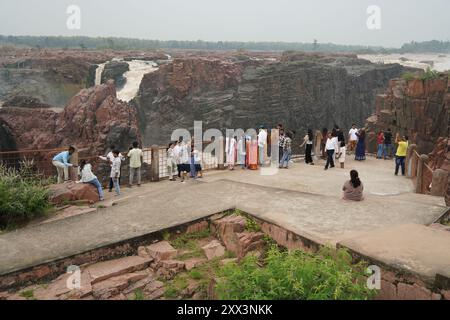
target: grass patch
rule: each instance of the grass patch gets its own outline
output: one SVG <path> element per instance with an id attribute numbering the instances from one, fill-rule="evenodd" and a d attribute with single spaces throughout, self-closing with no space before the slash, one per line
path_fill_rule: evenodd
<path id="1" fill-rule="evenodd" d="M 187 260 L 193 258 L 197 258 L 204 257 L 204 254 L 202 249 L 197 245 L 197 246 L 189 251 L 178 256 L 177 259 L 182 261 Z"/>
<path id="2" fill-rule="evenodd" d="M 264 267 L 259 267 L 256 257 L 248 256 L 239 265 L 233 264 L 227 264 L 219 270 L 220 280 L 216 287 L 219 299 L 242 300 L 341 300 L 360 300 L 372 298 L 375 294 L 375 290 L 370 290 L 366 287 L 365 264 L 351 265 L 351 256 L 344 250 L 336 250 L 329 248 L 324 248 L 317 254 L 311 254 L 296 250 L 292 251 L 283 251 L 274 246 L 267 252 Z"/>
<path id="3" fill-rule="evenodd" d="M 25 290 L 27 291 L 23 291 L 20 293 L 20 297 L 21 296 L 27 299 L 28 300 L 36 300 L 36 298 L 34 296 L 34 290 Z"/>
<path id="4" fill-rule="evenodd" d="M 197 246 L 195 239 L 196 240 L 208 237 L 211 235 L 211 232 L 209 228 L 207 229 L 202 231 L 190 233 L 185 233 L 177 237 L 173 240 L 172 239 L 171 244 L 174 248 L 179 249 L 189 249 L 194 250 Z"/>
<path id="5" fill-rule="evenodd" d="M 180 292 L 176 287 L 171 284 L 170 283 L 167 287 L 165 292 L 164 295 L 165 298 L 174 299 L 178 297 L 180 293 Z"/>
<path id="6" fill-rule="evenodd" d="M 189 274 L 190 278 L 191 278 L 195 280 L 199 280 L 203 278 L 203 275 L 201 271 L 194 269 L 192 270 L 191 270 Z"/>
<path id="7" fill-rule="evenodd" d="M 411 81 L 417 78 L 417 75 L 415 73 L 409 72 L 407 72 L 402 75 L 402 79 L 406 81 Z"/>
<path id="8" fill-rule="evenodd" d="M 134 300 L 145 300 L 144 295 L 142 289 L 136 289 L 134 292 Z"/>

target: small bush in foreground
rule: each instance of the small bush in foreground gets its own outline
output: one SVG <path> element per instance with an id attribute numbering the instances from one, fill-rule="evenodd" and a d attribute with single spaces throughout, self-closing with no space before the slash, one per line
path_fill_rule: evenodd
<path id="1" fill-rule="evenodd" d="M 16 169 L 10 168 L 0 165 L 0 229 L 29 221 L 44 214 L 50 206 L 48 199 L 48 191 L 40 180 L 30 176 L 27 168 Z"/>
<path id="2" fill-rule="evenodd" d="M 282 251 L 273 245 L 268 251 L 264 266 L 260 268 L 256 257 L 248 256 L 239 264 L 231 263 L 224 266 L 220 271 L 221 279 L 218 283 L 216 288 L 219 299 L 246 300 L 277 300 L 281 299 L 290 300 L 351 300 L 355 299 L 359 300 L 372 298 L 376 292 L 368 289 L 366 285 L 365 268 L 363 264 L 352 265 L 350 255 L 344 250 L 323 249 L 317 254 L 311 254 L 300 251 Z"/>

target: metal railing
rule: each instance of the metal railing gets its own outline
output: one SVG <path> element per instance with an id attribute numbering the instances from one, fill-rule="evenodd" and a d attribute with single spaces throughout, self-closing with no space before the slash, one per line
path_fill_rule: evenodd
<path id="1" fill-rule="evenodd" d="M 415 187 L 415 192 L 422 194 L 431 194 L 432 192 L 433 184 L 438 185 L 434 179 L 439 179 L 438 175 L 435 175 L 435 171 L 428 164 L 428 155 L 420 155 L 417 151 L 417 146 L 413 144 L 408 147 L 408 151 L 406 159 L 406 169 L 407 177 L 412 179 L 413 183 Z M 434 194 L 440 195 L 444 193 L 444 190 L 434 190 Z"/>
<path id="2" fill-rule="evenodd" d="M 29 168 L 31 166 L 36 176 L 47 178 L 56 175 L 56 170 L 52 163 L 52 158 L 61 151 L 67 150 L 67 148 L 57 148 L 53 149 L 29 150 L 0 152 L 0 164 L 20 170 L 22 162 L 26 162 Z M 142 181 L 156 181 L 160 179 L 164 179 L 168 177 L 167 160 L 167 147 L 163 146 L 149 148 L 143 148 Z M 108 184 L 110 171 L 110 166 L 108 162 L 100 159 L 99 155 L 92 155 L 83 150 L 79 150 L 73 158 L 72 163 L 77 164 L 82 160 L 85 160 L 92 165 L 93 171 L 104 185 Z M 211 170 L 218 169 L 219 159 L 210 153 L 202 153 L 202 170 Z M 158 176 L 156 180 L 151 174 L 153 153 L 156 149 L 158 153 L 158 171 Z M 122 164 L 121 173 L 121 177 L 127 177 L 129 173 L 129 162 L 125 156 L 125 160 Z M 77 171 L 75 168 L 69 170 L 71 179 L 76 179 Z"/>

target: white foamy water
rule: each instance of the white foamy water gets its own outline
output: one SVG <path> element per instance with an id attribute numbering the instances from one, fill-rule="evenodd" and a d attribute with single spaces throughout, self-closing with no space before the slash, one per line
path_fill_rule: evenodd
<path id="1" fill-rule="evenodd" d="M 100 85 L 101 83 L 101 77 L 105 67 L 106 63 L 102 63 L 104 64 L 99 64 L 96 70 L 95 79 L 95 85 Z"/>
<path id="2" fill-rule="evenodd" d="M 126 80 L 124 87 L 117 91 L 117 98 L 123 101 L 128 102 L 132 100 L 137 94 L 140 85 L 143 78 L 145 74 L 153 72 L 157 70 L 158 68 L 157 64 L 152 61 L 133 60 L 128 62 L 130 70 L 124 73 L 124 77 Z"/>
<path id="3" fill-rule="evenodd" d="M 358 55 L 359 58 L 365 59 L 370 61 L 374 63 L 381 63 L 385 64 L 396 63 L 400 64 L 404 66 L 418 68 L 426 70 L 428 68 L 438 71 L 445 71 L 450 70 L 450 54 L 414 54 L 406 53 L 404 54 L 386 54 L 364 55 Z"/>
<path id="4" fill-rule="evenodd" d="M 156 63 L 152 61 L 134 60 L 126 62 L 129 64 L 129 71 L 125 72 L 123 76 L 126 80 L 125 85 L 121 88 L 117 90 L 117 98 L 123 101 L 128 102 L 132 100 L 136 96 L 139 89 L 140 84 L 145 74 L 156 71 L 158 67 Z M 104 70 L 105 66 L 109 61 L 98 65 L 95 76 L 95 85 L 101 85 L 101 76 Z M 122 60 L 114 58 L 113 61 L 120 61 Z"/>

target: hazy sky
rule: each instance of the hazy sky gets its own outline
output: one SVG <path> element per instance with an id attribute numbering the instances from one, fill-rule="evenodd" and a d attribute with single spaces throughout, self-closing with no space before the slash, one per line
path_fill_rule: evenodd
<path id="1" fill-rule="evenodd" d="M 279 41 L 296 42 L 312 42 L 314 38 L 321 42 L 330 42 L 342 44 L 380 45 L 397 47 L 412 40 L 420 41 L 436 39 L 441 40 L 450 40 L 450 0 L 263 0 L 20 0 L 0 0 L 0 35 L 64 35 L 115 36 L 150 39 L 175 40 Z M 72 4 L 78 5 L 81 10 L 81 30 L 69 30 L 65 24 L 68 18 L 67 7 Z M 366 11 L 370 5 L 377 5 L 381 10 L 381 30 L 369 30 L 365 24 L 369 16 Z"/>

